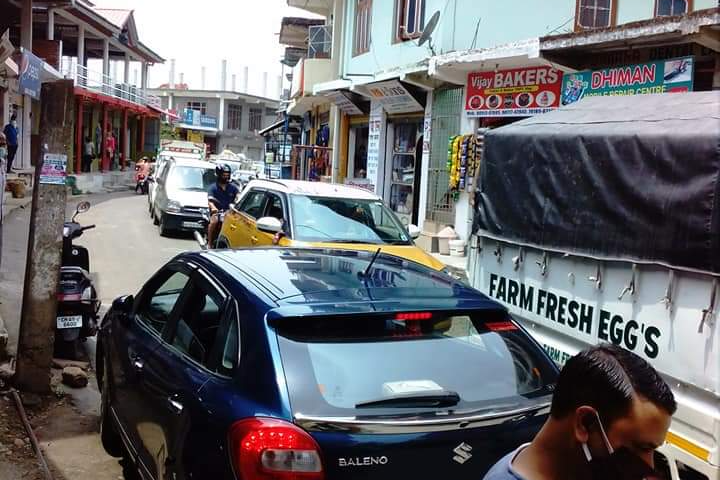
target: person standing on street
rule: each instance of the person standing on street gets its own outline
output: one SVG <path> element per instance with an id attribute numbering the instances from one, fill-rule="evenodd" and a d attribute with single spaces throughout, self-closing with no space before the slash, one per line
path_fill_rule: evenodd
<path id="1" fill-rule="evenodd" d="M 485 480 L 649 480 L 661 478 L 654 470 L 653 452 L 664 443 L 672 417 L 677 407 L 672 391 L 654 368 L 638 355 L 613 345 L 601 345 L 586 350 L 571 358 L 560 373 L 554 393 L 549 418 L 541 430 L 530 444 L 522 446 L 499 461 L 485 476 Z"/>
<path id="2" fill-rule="evenodd" d="M 103 164 L 101 168 L 101 172 L 106 168 L 110 171 L 110 163 L 114 161 L 114 157 L 116 146 L 115 139 L 112 132 L 108 131 L 105 143 L 105 149 L 108 159 L 108 165 Z"/>
<path id="3" fill-rule="evenodd" d="M 15 114 L 13 114 L 9 123 L 4 127 L 3 131 L 7 144 L 7 160 L 6 173 L 12 173 L 12 165 L 18 149 L 18 137 L 17 118 Z"/>
<path id="4" fill-rule="evenodd" d="M 220 217 L 220 213 L 229 210 L 231 204 L 235 202 L 240 191 L 235 185 L 231 183 L 231 168 L 227 165 L 218 165 L 215 170 L 216 176 L 216 183 L 210 186 L 208 193 L 208 200 L 211 217 L 208 227 L 208 248 L 214 248 L 216 240 L 222 226 Z"/>
<path id="5" fill-rule="evenodd" d="M 84 146 L 82 170 L 82 172 L 91 172 L 91 166 L 95 151 L 94 144 L 90 136 L 86 136 Z"/>
<path id="6" fill-rule="evenodd" d="M 4 193 L 6 186 L 6 170 L 7 154 L 8 150 L 6 137 L 4 133 L 0 132 L 0 203 L 0 252 L 2 252 L 3 221 L 2 211 L 4 204 Z"/>

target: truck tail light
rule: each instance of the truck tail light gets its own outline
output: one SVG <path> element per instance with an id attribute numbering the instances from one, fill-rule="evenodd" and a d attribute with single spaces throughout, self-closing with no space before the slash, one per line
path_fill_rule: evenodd
<path id="1" fill-rule="evenodd" d="M 243 480 L 324 480 L 324 476 L 319 447 L 315 441 L 308 433 L 289 422 L 268 418 L 251 418 L 236 422 L 230 429 L 229 436 L 230 452 L 236 475 Z"/>

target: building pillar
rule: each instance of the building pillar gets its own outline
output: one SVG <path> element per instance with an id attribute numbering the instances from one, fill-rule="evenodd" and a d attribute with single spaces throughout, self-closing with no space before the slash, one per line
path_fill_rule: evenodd
<path id="1" fill-rule="evenodd" d="M 110 71 L 109 48 L 109 42 L 106 38 L 103 42 L 103 75 L 107 77 Z"/>
<path id="2" fill-rule="evenodd" d="M 102 150 L 100 157 L 100 164 L 99 168 L 101 172 L 109 170 L 109 158 L 107 154 L 107 149 L 105 148 L 105 144 L 108 132 L 108 109 L 106 104 L 103 104 L 102 109 L 102 137 L 100 142 L 100 146 Z"/>
<path id="3" fill-rule="evenodd" d="M 33 0 L 22 0 L 21 17 L 21 47 L 22 47 L 31 52 L 32 48 L 33 29 L 32 16 Z"/>
<path id="4" fill-rule="evenodd" d="M 129 53 L 125 52 L 124 62 L 124 66 L 123 83 L 128 84 L 129 84 L 130 76 L 130 58 Z"/>
<path id="5" fill-rule="evenodd" d="M 220 99 L 219 113 L 218 122 L 218 131 L 220 132 L 224 131 L 224 127 L 225 107 L 225 100 L 222 96 Z"/>
<path id="6" fill-rule="evenodd" d="M 19 142 L 20 149 L 19 156 L 19 162 L 14 163 L 21 168 L 29 168 L 31 165 L 31 143 L 32 121 L 32 98 L 24 94 L 23 101 L 21 128 L 21 138 Z M 21 47 L 30 52 L 32 52 L 33 27 L 32 16 L 33 0 L 22 0 L 21 17 Z"/>
<path id="7" fill-rule="evenodd" d="M 54 23 L 55 17 L 55 13 L 53 8 L 49 8 L 48 11 L 47 37 L 47 40 L 52 41 L 56 40 L 55 39 L 54 32 L 55 21 Z"/>
<path id="8" fill-rule="evenodd" d="M 331 121 L 330 139 L 329 143 L 332 148 L 331 157 L 331 173 L 332 183 L 336 183 L 339 181 L 340 173 L 341 141 L 342 113 L 336 105 L 332 104 L 330 113 Z"/>
<path id="9" fill-rule="evenodd" d="M 148 81 L 148 63 L 144 61 L 143 60 L 141 67 L 141 83 L 140 88 L 144 90 L 145 89 L 147 89 Z"/>
<path id="10" fill-rule="evenodd" d="M 122 130 L 122 134 L 120 137 L 120 141 L 122 141 L 121 152 L 122 152 L 121 163 L 121 171 L 125 171 L 129 152 L 128 151 L 129 142 L 128 139 L 128 110 L 124 108 L 123 113 Z"/>
<path id="11" fill-rule="evenodd" d="M 141 116 L 139 122 L 139 130 L 138 134 L 139 142 L 139 152 L 141 153 L 145 151 L 145 138 L 146 120 L 146 116 Z"/>
<path id="12" fill-rule="evenodd" d="M 83 123 L 84 111 L 84 107 L 82 99 L 78 97 L 77 100 L 77 115 L 75 129 L 76 136 L 75 157 L 75 164 L 74 173 L 77 174 L 82 171 L 82 160 L 84 152 Z"/>
<path id="13" fill-rule="evenodd" d="M 77 55 L 78 61 L 78 65 L 85 66 L 85 29 L 83 25 L 78 26 L 78 51 Z"/>

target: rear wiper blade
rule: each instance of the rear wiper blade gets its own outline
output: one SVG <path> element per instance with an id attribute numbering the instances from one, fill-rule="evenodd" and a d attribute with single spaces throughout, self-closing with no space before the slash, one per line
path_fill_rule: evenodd
<path id="1" fill-rule="evenodd" d="M 456 406 L 460 401 L 460 397 L 458 393 L 453 391 L 437 391 L 432 393 L 419 392 L 415 393 L 401 394 L 368 401 L 361 402 L 355 405 L 355 408 L 371 408 L 394 407 L 400 408 L 407 407 L 419 407 L 438 408 Z"/>

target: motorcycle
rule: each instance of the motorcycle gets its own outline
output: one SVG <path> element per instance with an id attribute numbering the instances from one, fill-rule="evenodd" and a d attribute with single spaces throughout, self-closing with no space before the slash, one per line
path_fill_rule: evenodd
<path id="1" fill-rule="evenodd" d="M 55 356 L 60 358 L 77 359 L 80 355 L 80 343 L 96 334 L 97 328 L 98 313 L 101 305 L 90 273 L 89 256 L 88 250 L 84 247 L 74 244 L 73 240 L 81 236 L 85 231 L 95 228 L 95 225 L 82 226 L 76 222 L 77 216 L 89 210 L 90 202 L 81 202 L 77 207 L 72 219 L 64 224 L 63 233 L 62 259 L 60 273 L 60 283 L 57 295 L 58 300 L 54 349 Z"/>
<path id="2" fill-rule="evenodd" d="M 202 227 L 202 234 L 200 230 L 195 230 L 193 233 L 195 238 L 202 250 L 206 250 L 216 248 L 216 245 L 210 246 L 208 243 L 207 235 L 208 229 L 210 222 L 210 212 L 202 212 L 202 218 L 198 221 Z M 219 224 L 218 231 L 221 231 L 226 211 L 218 211 L 219 219 Z"/>

